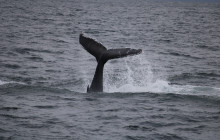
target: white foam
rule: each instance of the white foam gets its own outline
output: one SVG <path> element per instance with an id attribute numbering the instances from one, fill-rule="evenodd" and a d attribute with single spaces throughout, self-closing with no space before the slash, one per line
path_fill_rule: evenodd
<path id="1" fill-rule="evenodd" d="M 219 96 L 220 98 L 220 88 L 203 86 L 184 85 L 170 85 L 169 82 L 161 80 L 157 80 L 156 82 L 152 83 L 147 86 L 140 86 L 129 84 L 125 84 L 119 87 L 112 87 L 108 89 L 108 92 L 129 92 L 135 93 L 135 92 L 139 93 L 142 92 L 161 93 L 161 94 L 166 93 L 170 93 L 186 95 L 200 95 L 215 96 Z"/>
<path id="2" fill-rule="evenodd" d="M 13 84 L 13 83 L 16 84 L 20 84 L 24 85 L 26 83 L 12 81 L 1 81 L 0 79 L 0 85 Z"/>
<path id="3" fill-rule="evenodd" d="M 168 83 L 170 82 L 166 80 L 156 75 L 158 74 L 153 73 L 152 68 L 150 63 L 143 59 L 143 57 L 137 56 L 138 57 L 134 57 L 124 60 L 125 65 L 123 66 L 118 67 L 114 64 L 107 66 L 106 71 L 104 85 L 104 90 L 111 93 L 114 92 L 142 92 L 163 93 L 173 93 L 178 94 L 197 95 L 218 96 L 220 96 L 220 88 L 202 86 L 182 85 L 175 85 Z M 116 68 L 116 75 L 114 71 Z"/>
<path id="4" fill-rule="evenodd" d="M 1 81 L 0 79 L 0 85 L 8 84 L 10 82 Z"/>
<path id="5" fill-rule="evenodd" d="M 148 92 L 159 93 L 163 93 L 176 92 L 180 89 L 170 86 L 169 83 L 166 81 L 161 80 L 157 80 L 153 83 L 149 83 L 148 86 L 142 86 L 130 84 L 125 84 L 119 87 L 113 87 L 109 89 L 111 93 L 112 92 L 114 91 L 117 92 Z"/>

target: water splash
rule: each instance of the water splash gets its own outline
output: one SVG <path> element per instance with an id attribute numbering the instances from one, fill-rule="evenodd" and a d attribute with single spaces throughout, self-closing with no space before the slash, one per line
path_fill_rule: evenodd
<path id="1" fill-rule="evenodd" d="M 111 63 L 108 65 L 106 65 L 106 67 L 104 75 L 105 78 L 104 83 L 104 90 L 111 93 L 114 92 L 142 92 L 163 93 L 173 93 L 177 94 L 196 95 L 218 96 L 220 96 L 220 88 L 212 87 L 199 86 L 187 85 L 176 85 L 170 84 L 170 83 L 166 78 L 159 76 L 162 75 L 157 73 L 152 70 L 152 65 L 142 56 L 136 56 L 131 58 L 127 58 L 121 61 L 125 61 L 123 62 Z M 120 65 L 119 64 L 125 64 L 123 65 L 118 66 Z"/>
<path id="2" fill-rule="evenodd" d="M 122 61 L 124 62 L 111 63 L 107 64 L 105 70 L 104 77 L 105 77 L 104 81 L 104 85 L 105 91 L 110 92 L 146 92 L 146 88 L 147 88 L 158 80 L 158 75 L 153 72 L 152 69 L 152 65 L 142 56 L 135 56 L 133 57 L 128 58 L 121 60 L 114 60 L 117 61 Z"/>

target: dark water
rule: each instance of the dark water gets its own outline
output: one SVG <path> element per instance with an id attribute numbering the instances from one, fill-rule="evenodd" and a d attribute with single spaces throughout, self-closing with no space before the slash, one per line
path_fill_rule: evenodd
<path id="1" fill-rule="evenodd" d="M 0 7 L 0 139 L 14 139 L 18 140 L 41 139 L 94 139 L 107 140 L 111 139 L 134 140 L 156 139 L 161 140 L 189 140 L 193 139 L 206 140 L 215 140 L 220 139 L 220 10 L 220 2 L 165 1 L 134 0 L 65 0 L 61 1 L 55 0 L 40 0 L 36 1 L 26 0 L 19 1 L 15 0 L 0 0 Z M 91 83 L 96 65 L 96 60 L 82 48 L 78 42 L 78 36 L 82 32 L 98 40 L 108 48 L 122 48 L 127 47 L 144 49 L 141 55 L 110 61 L 106 64 L 104 74 L 104 93 L 86 94 L 86 86 Z"/>

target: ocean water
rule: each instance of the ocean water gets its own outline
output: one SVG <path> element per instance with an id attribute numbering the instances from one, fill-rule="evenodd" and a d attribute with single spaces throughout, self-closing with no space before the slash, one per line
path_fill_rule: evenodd
<path id="1" fill-rule="evenodd" d="M 190 1 L 166 0 L 162 1 L 144 0 L 36 0 L 0 0 L 0 7 L 0 140 L 26 140 L 71 139 L 88 140 L 188 140 L 220 140 L 220 5 L 220 1 Z M 99 41 L 108 48 L 123 48 L 127 47 L 140 49 L 144 52 L 139 55 L 125 58 L 112 60 L 106 63 L 104 71 L 104 93 L 86 93 L 87 86 L 91 83 L 97 64 L 95 58 L 84 50 L 79 43 L 79 36 L 81 32 Z"/>

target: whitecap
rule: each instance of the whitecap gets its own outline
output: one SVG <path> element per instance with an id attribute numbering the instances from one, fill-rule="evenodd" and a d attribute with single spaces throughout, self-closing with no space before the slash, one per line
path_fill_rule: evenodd
<path id="1" fill-rule="evenodd" d="M 0 80 L 0 85 L 13 84 L 20 84 L 24 85 L 26 83 L 12 81 L 4 81 Z"/>

